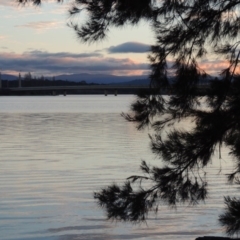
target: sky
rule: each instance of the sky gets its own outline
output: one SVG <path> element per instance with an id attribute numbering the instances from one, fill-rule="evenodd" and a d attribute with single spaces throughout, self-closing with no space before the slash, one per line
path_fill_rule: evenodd
<path id="1" fill-rule="evenodd" d="M 23 74 L 30 72 L 34 76 L 54 76 L 62 74 L 87 73 L 96 74 L 129 75 L 148 75 L 150 72 L 148 57 L 150 46 L 155 43 L 154 34 L 148 22 L 142 22 L 137 26 L 126 26 L 122 28 L 112 28 L 109 33 L 106 39 L 100 42 L 89 44 L 80 42 L 72 28 L 66 25 L 72 20 L 77 21 L 80 25 L 85 23 L 87 17 L 84 13 L 74 19 L 69 19 L 68 10 L 72 0 L 67 0 L 62 4 L 57 4 L 55 0 L 44 1 L 40 8 L 32 5 L 23 6 L 17 5 L 14 0 L 0 0 L 0 72 L 14 75 Z M 202 61 L 201 65 L 204 70 L 208 70 L 210 74 L 219 72 L 221 68 L 226 66 L 226 62 L 215 58 L 208 57 Z"/>
<path id="2" fill-rule="evenodd" d="M 40 7 L 30 5 L 24 6 L 17 5 L 13 0 L 0 0 L 0 72 L 15 75 L 31 72 L 35 76 L 51 76 L 63 74 L 83 73 L 102 74 L 125 75 L 149 75 L 149 62 L 147 57 L 149 53 L 150 45 L 154 44 L 154 35 L 148 22 L 141 22 L 137 27 L 127 26 L 120 29 L 114 28 L 111 29 L 106 39 L 100 42 L 90 44 L 82 43 L 77 37 L 73 29 L 67 26 L 67 23 L 72 20 L 77 21 L 81 26 L 86 20 L 86 14 L 83 14 L 74 19 L 69 18 L 68 11 L 71 1 L 59 4 L 52 0 L 47 2 L 45 0 Z"/>

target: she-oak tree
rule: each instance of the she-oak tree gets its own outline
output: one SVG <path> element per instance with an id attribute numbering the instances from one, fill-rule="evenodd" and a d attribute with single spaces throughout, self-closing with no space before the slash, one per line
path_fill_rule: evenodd
<path id="1" fill-rule="evenodd" d="M 143 161 L 141 165 L 142 175 L 130 176 L 122 186 L 113 184 L 94 194 L 100 206 L 105 209 L 109 219 L 124 221 L 139 222 L 145 220 L 149 211 L 158 211 L 159 202 L 164 202 L 172 206 L 185 202 L 192 204 L 196 204 L 206 198 L 208 194 L 205 167 L 209 164 L 214 151 L 223 145 L 228 147 L 229 153 L 235 161 L 235 168 L 228 176 L 228 182 L 240 183 L 238 178 L 240 171 L 240 78 L 239 73 L 240 51 L 240 1 L 233 0 L 114 0 L 73 0 L 73 4 L 69 12 L 72 17 L 84 11 L 88 13 L 88 21 L 83 25 L 74 21 L 70 25 L 76 32 L 80 40 L 84 42 L 92 42 L 103 40 L 111 27 L 120 27 L 127 24 L 134 25 L 138 24 L 140 20 L 148 21 L 156 37 L 156 43 L 151 48 L 151 52 L 149 56 L 151 71 L 150 77 L 151 83 L 148 93 L 141 93 L 131 107 L 132 115 L 123 115 L 127 120 L 137 122 L 139 130 L 147 126 L 155 130 L 155 134 L 151 136 L 151 145 L 152 151 L 164 163 L 164 167 L 152 167 Z M 240 232 L 240 199 L 225 197 L 226 210 L 219 218 L 220 223 L 225 227 L 227 234 L 232 235 Z M 219 74 L 219 79 L 212 80 L 210 86 L 200 95 L 198 86 L 202 79 L 209 74 L 201 68 L 201 60 L 213 55 L 226 60 L 226 66 Z M 191 119 L 194 123 L 193 129 L 186 131 L 175 128 L 175 122 L 180 123 L 186 119 Z M 29 2 L 39 5 L 42 0 L 15 0 L 22 4 Z M 173 94 L 168 98 L 164 98 L 161 94 L 170 88 Z"/>

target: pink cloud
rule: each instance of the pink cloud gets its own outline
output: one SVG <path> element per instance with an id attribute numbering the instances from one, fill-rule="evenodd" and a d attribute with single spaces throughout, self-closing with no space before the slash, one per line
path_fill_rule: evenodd
<path id="1" fill-rule="evenodd" d="M 61 27 L 61 23 L 60 22 L 52 21 L 42 21 L 38 22 L 31 22 L 21 25 L 17 25 L 14 27 L 23 28 L 28 28 L 36 30 L 46 30 L 59 28 Z"/>
<path id="2" fill-rule="evenodd" d="M 200 67 L 208 73 L 214 75 L 219 75 L 222 71 L 223 70 L 227 68 L 228 66 L 229 68 L 229 62 L 225 60 L 214 60 L 216 61 L 211 61 L 200 63 Z"/>

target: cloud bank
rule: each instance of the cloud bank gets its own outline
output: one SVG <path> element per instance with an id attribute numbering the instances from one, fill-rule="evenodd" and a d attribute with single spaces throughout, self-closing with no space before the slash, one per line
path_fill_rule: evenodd
<path id="1" fill-rule="evenodd" d="M 35 51 L 26 52 L 22 54 L 12 53 L 8 53 L 4 52 L 0 53 L 0 68 L 2 72 L 8 73 L 27 72 L 31 72 L 37 75 L 43 75 L 47 74 L 50 75 L 63 74 L 82 73 L 80 72 L 88 73 L 92 73 L 96 74 L 98 73 L 107 74 L 126 75 L 130 75 L 141 74 L 149 69 L 149 65 L 146 63 L 137 63 L 132 60 L 128 58 L 114 58 L 104 57 L 98 53 L 81 53 L 77 54 L 65 52 L 53 53 L 42 51 L 35 50 Z"/>
<path id="2" fill-rule="evenodd" d="M 61 52 L 54 53 L 46 51 L 35 50 L 26 52 L 20 54 L 3 51 L 4 47 L 0 53 L 0 69 L 2 73 L 18 74 L 20 72 L 30 72 L 38 76 L 43 75 L 52 76 L 50 75 L 73 74 L 80 73 L 103 74 L 126 75 L 148 75 L 150 68 L 149 64 L 145 62 L 137 62 L 129 58 L 121 58 L 105 56 L 98 52 L 81 53 Z M 218 75 L 222 69 L 227 67 L 227 62 L 224 60 L 213 60 L 207 61 L 207 60 L 200 63 L 200 67 L 202 68 L 210 74 L 214 75 Z M 168 65 L 171 65 L 170 61 Z"/>

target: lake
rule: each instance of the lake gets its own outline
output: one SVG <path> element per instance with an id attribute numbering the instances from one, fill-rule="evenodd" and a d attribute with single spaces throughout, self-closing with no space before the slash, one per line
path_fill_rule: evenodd
<path id="1" fill-rule="evenodd" d="M 150 151 L 148 134 L 147 130 L 138 132 L 135 125 L 126 121 L 120 116 L 121 112 L 127 112 L 134 97 L 129 95 L 110 96 L 94 95 L 71 95 L 67 96 L 46 96 L 0 97 L 0 196 L 0 240 L 99 240 L 172 239 L 192 240 L 199 236 L 213 235 L 222 236 L 223 230 L 218 224 L 217 219 L 224 207 L 223 202 L 223 195 L 234 195 L 239 190 L 237 186 L 228 186 L 224 175 L 230 171 L 232 160 L 228 157 L 226 149 L 223 149 L 221 161 L 217 155 L 207 170 L 209 174 L 209 197 L 205 204 L 192 207 L 184 205 L 175 210 L 161 204 L 159 214 L 150 214 L 148 222 L 138 225 L 106 221 L 103 210 L 99 208 L 93 198 L 93 192 L 98 190 L 112 182 L 121 182 L 130 175 L 138 173 L 141 160 L 145 160 L 153 165 L 161 162 Z"/>

